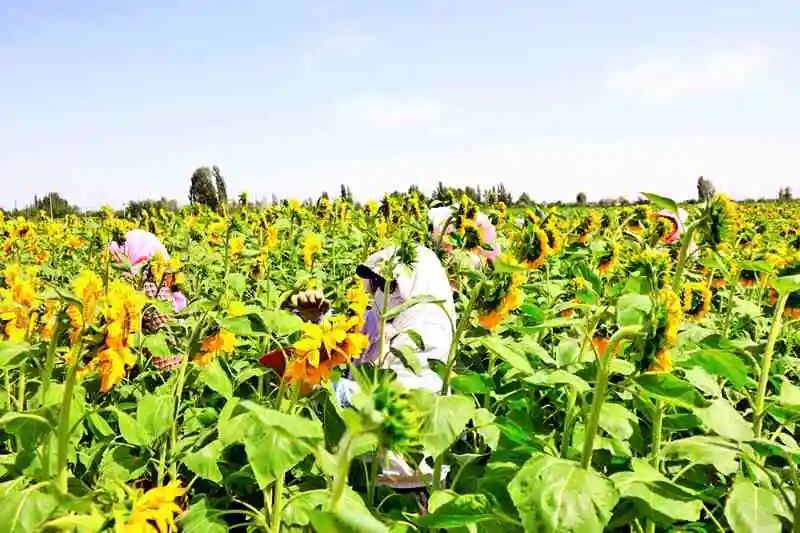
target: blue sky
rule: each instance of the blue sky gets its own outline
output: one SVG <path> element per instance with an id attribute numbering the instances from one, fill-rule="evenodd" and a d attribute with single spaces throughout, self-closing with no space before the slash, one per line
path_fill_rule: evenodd
<path id="1" fill-rule="evenodd" d="M 361 199 L 416 183 L 429 190 L 438 182 L 488 185 L 501 181 L 517 195 L 523 191 L 540 200 L 570 199 L 583 190 L 593 199 L 651 191 L 683 198 L 694 194 L 696 178 L 702 174 L 736 197 L 774 196 L 782 185 L 800 187 L 800 10 L 791 1 L 754 2 L 492 2 L 476 1 L 372 2 L 40 1 L 3 0 L 0 4 L 0 205 L 24 204 L 34 195 L 56 190 L 81 207 L 120 206 L 127 200 L 168 196 L 185 202 L 190 173 L 200 165 L 218 165 L 226 176 L 230 196 L 246 190 L 252 197 L 307 197 L 347 182 Z"/>

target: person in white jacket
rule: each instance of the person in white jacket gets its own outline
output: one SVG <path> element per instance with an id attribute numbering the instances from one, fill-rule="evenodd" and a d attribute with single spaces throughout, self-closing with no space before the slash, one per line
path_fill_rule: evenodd
<path id="1" fill-rule="evenodd" d="M 375 304 L 368 312 L 366 332 L 370 338 L 370 345 L 359 361 L 364 362 L 374 362 L 382 359 L 384 366 L 393 370 L 397 376 L 397 381 L 408 388 L 423 388 L 438 393 L 442 386 L 442 380 L 430 367 L 428 361 L 432 359 L 446 362 L 452 342 L 455 325 L 455 311 L 451 288 L 445 271 L 435 252 L 419 244 L 416 249 L 416 259 L 413 265 L 402 265 L 393 258 L 396 252 L 396 247 L 387 248 L 369 256 L 356 270 L 373 296 Z M 392 278 L 389 282 L 390 290 L 387 311 L 418 297 L 428 297 L 435 302 L 424 301 L 411 306 L 386 323 L 383 358 L 378 352 L 380 348 L 379 326 L 384 300 L 386 281 L 381 274 L 387 262 L 395 262 Z M 415 374 L 405 367 L 400 359 L 389 352 L 390 347 L 398 348 L 408 346 L 415 350 L 421 367 L 420 374 Z M 419 335 L 423 345 L 420 350 L 410 335 L 412 331 Z"/>
<path id="2" fill-rule="evenodd" d="M 441 393 L 443 381 L 431 368 L 428 361 L 432 359 L 446 362 L 452 345 L 456 319 L 452 290 L 445 270 L 436 254 L 420 244 L 416 249 L 416 258 L 413 265 L 401 265 L 396 259 L 397 247 L 386 248 L 369 256 L 357 269 L 357 273 L 373 297 L 375 305 L 367 311 L 365 331 L 370 341 L 369 347 L 355 363 L 360 364 L 381 362 L 383 367 L 391 369 L 397 375 L 397 381 L 408 389 L 426 389 L 436 394 Z M 399 489 L 419 489 L 429 484 L 432 470 L 424 460 L 417 470 L 413 468 L 401 457 L 390 452 L 385 459 L 382 471 L 378 479 L 379 484 Z M 326 310 L 330 307 L 319 292 L 298 294 L 289 301 L 307 321 L 314 314 L 307 311 L 317 309 Z M 436 302 L 425 301 L 408 307 L 388 321 L 384 329 L 384 353 L 380 354 L 380 317 L 383 312 L 384 291 L 387 284 L 390 288 L 387 311 L 418 297 L 429 297 Z M 418 358 L 421 370 L 417 375 L 407 368 L 389 349 L 410 346 Z M 337 400 L 344 407 L 348 406 L 352 395 L 359 389 L 355 381 L 343 378 L 334 383 Z M 391 279 L 387 281 L 382 274 L 386 272 L 387 261 L 395 264 Z M 423 340 L 421 349 L 413 340 L 411 330 Z M 442 474 L 446 477 L 447 469 L 443 468 Z"/>

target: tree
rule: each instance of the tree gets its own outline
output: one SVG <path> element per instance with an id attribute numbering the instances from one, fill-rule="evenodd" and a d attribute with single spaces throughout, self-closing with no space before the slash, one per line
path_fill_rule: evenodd
<path id="1" fill-rule="evenodd" d="M 698 199 L 701 201 L 706 201 L 712 198 L 716 192 L 714 187 L 711 181 L 706 179 L 702 175 L 698 179 L 697 183 Z"/>
<path id="2" fill-rule="evenodd" d="M 791 190 L 788 186 L 779 190 L 778 199 L 781 201 L 788 201 L 792 200 L 793 196 L 792 195 Z"/>
<path id="3" fill-rule="evenodd" d="M 576 197 L 576 201 L 577 205 L 581 206 L 585 206 L 587 203 L 587 195 L 583 192 L 579 192 Z"/>
<path id="4" fill-rule="evenodd" d="M 513 201 L 511 193 L 505 187 L 504 183 L 500 183 L 491 189 L 494 191 L 496 200 L 497 202 L 501 202 L 509 206 Z"/>
<path id="5" fill-rule="evenodd" d="M 218 209 L 219 203 L 219 199 L 211 179 L 212 174 L 208 167 L 201 167 L 195 170 L 191 178 L 191 182 L 189 194 L 189 201 L 193 204 L 203 204 L 214 210 Z"/>
<path id="6" fill-rule="evenodd" d="M 213 168 L 213 174 L 215 179 L 217 198 L 220 206 L 227 206 L 227 202 L 228 202 L 226 186 L 224 179 L 221 174 L 219 168 L 215 165 Z"/>
<path id="7" fill-rule="evenodd" d="M 147 212 L 151 214 L 157 214 L 162 211 L 174 212 L 178 212 L 178 206 L 176 201 L 162 197 L 158 200 L 145 199 L 145 200 L 130 201 L 125 210 L 126 216 L 130 218 L 136 218 Z"/>
<path id="8" fill-rule="evenodd" d="M 248 203 L 248 194 L 247 192 L 243 192 L 239 194 L 238 198 L 240 207 L 243 207 L 241 208 L 247 207 Z"/>
<path id="9" fill-rule="evenodd" d="M 77 207 L 70 205 L 68 201 L 62 197 L 56 192 L 50 192 L 40 198 L 34 195 L 34 201 L 26 208 L 27 210 L 42 211 L 52 218 L 57 218 L 62 217 L 68 214 L 76 213 L 78 211 Z"/>
<path id="10" fill-rule="evenodd" d="M 352 202 L 353 198 L 351 189 L 347 186 L 345 184 L 341 184 L 340 187 L 340 195 L 341 199 L 350 202 Z"/>
<path id="11" fill-rule="evenodd" d="M 532 202 L 529 196 L 526 192 L 523 192 L 519 197 L 516 203 L 517 208 L 518 207 L 528 207 L 530 206 Z"/>
<path id="12" fill-rule="evenodd" d="M 432 199 L 438 202 L 447 202 L 450 198 L 447 187 L 445 187 L 442 181 L 439 181 L 435 189 L 432 194 Z"/>

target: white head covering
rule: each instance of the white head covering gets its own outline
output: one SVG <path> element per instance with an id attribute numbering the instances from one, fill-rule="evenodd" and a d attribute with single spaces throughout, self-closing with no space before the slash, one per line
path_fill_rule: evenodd
<path id="1" fill-rule="evenodd" d="M 389 310 L 415 297 L 430 296 L 439 303 L 421 303 L 414 305 L 397 315 L 391 323 L 390 345 L 396 347 L 407 345 L 416 348 L 412 338 L 404 333 L 413 330 L 422 338 L 424 349 L 417 352 L 422 371 L 419 377 L 406 369 L 401 362 L 390 353 L 385 356 L 388 366 L 397 373 L 399 381 L 410 388 L 426 388 L 437 393 L 441 386 L 441 378 L 429 368 L 428 359 L 447 360 L 453 337 L 456 317 L 451 288 L 445 271 L 435 252 L 418 244 L 416 261 L 411 267 L 399 264 L 395 266 L 392 279 L 396 282 L 396 288 L 390 296 Z M 369 256 L 363 265 L 377 274 L 381 274 L 384 262 L 390 260 L 396 252 L 397 247 L 390 247 Z M 380 289 L 376 294 L 376 302 L 383 300 L 383 293 Z M 385 342 L 388 350 L 390 343 Z"/>
<path id="2" fill-rule="evenodd" d="M 447 221 L 452 215 L 454 211 L 453 206 L 441 206 L 443 207 L 430 208 L 428 214 L 428 219 L 434 233 L 442 232 Z"/>
<path id="3" fill-rule="evenodd" d="M 452 290 L 445 270 L 436 254 L 431 250 L 418 244 L 416 262 L 411 266 L 399 264 L 395 265 L 392 278 L 397 284 L 395 297 L 389 306 L 390 309 L 415 297 L 430 296 L 441 302 L 451 324 L 455 325 L 455 310 L 452 295 Z M 379 275 L 383 270 L 383 264 L 391 259 L 397 251 L 397 247 L 389 247 L 369 256 L 363 265 Z M 399 315 L 395 320 L 395 328 L 399 320 L 407 311 Z M 419 304 L 423 305 L 436 305 L 434 304 Z"/>

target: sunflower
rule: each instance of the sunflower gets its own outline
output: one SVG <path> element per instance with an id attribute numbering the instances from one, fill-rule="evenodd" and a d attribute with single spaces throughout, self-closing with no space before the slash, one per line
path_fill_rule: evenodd
<path id="1" fill-rule="evenodd" d="M 240 236 L 237 236 L 230 239 L 229 246 L 229 252 L 232 257 L 236 257 L 243 251 L 245 246 L 245 242 L 244 238 Z"/>
<path id="2" fill-rule="evenodd" d="M 701 273 L 706 274 L 710 288 L 716 290 L 725 287 L 727 284 L 727 279 L 723 276 L 719 275 L 719 273 L 705 267 L 701 269 Z"/>
<path id="3" fill-rule="evenodd" d="M 92 271 L 83 270 L 73 282 L 73 289 L 75 296 L 81 301 L 82 312 L 81 317 L 84 324 L 91 324 L 93 321 L 98 300 L 102 295 L 102 281 L 98 275 Z"/>
<path id="4" fill-rule="evenodd" d="M 711 202 L 709 212 L 709 220 L 706 226 L 706 239 L 711 247 L 715 249 L 724 243 L 729 243 L 735 239 L 738 229 L 741 225 L 741 219 L 740 214 L 736 205 L 730 198 L 723 194 L 717 194 Z"/>
<path id="5" fill-rule="evenodd" d="M 650 233 L 652 236 L 651 242 L 663 242 L 667 243 L 674 242 L 671 237 L 677 234 L 679 227 L 676 219 L 672 219 L 657 213 L 653 213 L 649 216 L 651 217 Z"/>
<path id="6" fill-rule="evenodd" d="M 127 369 L 135 364 L 136 358 L 131 349 L 133 344 L 134 334 L 140 330 L 142 310 L 146 302 L 146 296 L 122 281 L 114 281 L 109 286 L 107 295 L 103 298 L 100 305 L 105 325 L 105 334 L 104 345 L 97 355 L 89 364 L 87 370 L 96 370 L 100 376 L 100 392 L 107 392 L 126 377 Z"/>
<path id="7" fill-rule="evenodd" d="M 313 262 L 314 256 L 322 249 L 322 240 L 320 236 L 314 233 L 307 233 L 304 238 L 303 243 L 303 252 L 304 264 L 307 269 L 311 267 Z"/>
<path id="8" fill-rule="evenodd" d="M 477 308 L 478 314 L 478 322 L 483 328 L 492 331 L 502 322 L 522 303 L 522 296 L 520 288 L 524 278 L 519 274 L 496 273 L 495 279 L 485 283 L 481 289 L 481 294 L 478 300 Z"/>
<path id="9" fill-rule="evenodd" d="M 11 264 L 4 269 L 4 280 L 6 288 L 0 288 L 0 321 L 6 321 L 2 331 L 8 339 L 14 341 L 23 341 L 28 333 L 29 325 L 35 325 L 35 320 L 31 321 L 32 310 L 37 306 L 36 288 L 38 283 L 35 269 L 29 268 L 23 272 L 19 265 Z"/>
<path id="10" fill-rule="evenodd" d="M 794 319 L 800 318 L 800 291 L 794 291 L 789 294 L 784 311 L 784 316 Z M 778 271 L 778 276 L 780 277 L 800 274 L 800 254 L 795 254 L 786 258 L 786 266 Z M 770 298 L 772 305 L 776 304 L 778 297 L 777 291 L 770 289 Z"/>
<path id="11" fill-rule="evenodd" d="M 602 252 L 602 253 L 598 259 L 597 268 L 601 274 L 608 274 L 617 265 L 619 257 L 619 246 L 614 240 L 606 243 Z"/>
<path id="12" fill-rule="evenodd" d="M 673 367 L 670 351 L 666 348 L 662 348 L 657 351 L 655 358 L 648 369 L 650 372 L 663 373 L 668 373 L 672 371 Z"/>
<path id="13" fill-rule="evenodd" d="M 564 238 L 560 231 L 556 228 L 554 224 L 548 224 L 544 227 L 544 231 L 547 237 L 547 243 L 550 255 L 556 254 L 560 252 L 563 246 Z"/>
<path id="14" fill-rule="evenodd" d="M 181 507 L 175 502 L 185 494 L 187 489 L 183 488 L 179 481 L 173 481 L 166 485 L 153 488 L 144 493 L 137 490 L 131 491 L 134 500 L 133 507 L 127 520 L 124 524 L 118 527 L 118 531 L 125 533 L 170 533 L 179 531 L 174 517 L 182 512 Z"/>
<path id="15" fill-rule="evenodd" d="M 656 291 L 665 287 L 670 278 L 671 264 L 670 254 L 666 251 L 646 248 L 632 259 L 628 267 L 628 271 L 632 273 L 636 273 L 648 279 Z"/>
<path id="16" fill-rule="evenodd" d="M 364 420 L 365 427 L 376 425 L 375 430 L 383 449 L 401 452 L 406 452 L 418 447 L 420 443 L 421 431 L 425 418 L 424 414 L 417 408 L 409 391 L 403 388 L 396 382 L 381 381 L 369 394 L 370 401 L 360 402 L 356 408 Z"/>
<path id="17" fill-rule="evenodd" d="M 537 226 L 531 224 L 526 227 L 521 236 L 521 241 L 519 249 L 520 260 L 528 269 L 532 270 L 536 269 L 545 263 L 550 252 L 548 244 L 548 238 L 545 232 Z"/>
<path id="18" fill-rule="evenodd" d="M 739 275 L 738 281 L 741 286 L 749 288 L 755 285 L 759 282 L 760 277 L 758 272 L 754 270 L 744 268 L 740 270 Z"/>
<path id="19" fill-rule="evenodd" d="M 369 339 L 359 331 L 363 320 L 362 316 L 339 316 L 324 320 L 321 324 L 305 323 L 302 328 L 302 336 L 294 345 L 294 356 L 287 366 L 285 376 L 293 383 L 303 383 L 307 385 L 317 385 L 323 380 L 329 378 L 334 367 L 344 364 L 357 357 L 368 347 Z"/>
<path id="20" fill-rule="evenodd" d="M 384 220 L 380 220 L 377 224 L 377 231 L 378 241 L 382 241 L 386 238 L 387 234 L 387 224 Z"/>
<path id="21" fill-rule="evenodd" d="M 206 366 L 210 364 L 216 356 L 225 353 L 230 353 L 234 351 L 235 347 L 235 335 L 231 332 L 224 329 L 220 329 L 214 334 L 206 337 L 201 344 L 201 351 L 193 359 L 196 364 L 200 366 Z"/>
<path id="22" fill-rule="evenodd" d="M 272 224 L 267 228 L 267 233 L 266 246 L 270 249 L 275 249 L 278 244 L 278 229 L 276 225 Z"/>
<path id="23" fill-rule="evenodd" d="M 614 325 L 603 323 L 599 323 L 592 336 L 591 342 L 596 355 L 600 358 L 606 354 L 611 339 L 616 329 Z M 618 352 L 620 346 L 617 346 L 614 353 Z"/>
<path id="24" fill-rule="evenodd" d="M 659 329 L 663 336 L 663 340 L 662 344 L 668 346 L 674 346 L 677 342 L 677 334 L 682 318 L 682 313 L 681 302 L 677 295 L 673 290 L 664 288 L 657 293 L 657 299 L 662 311 L 662 315 L 659 324 Z"/>
<path id="25" fill-rule="evenodd" d="M 600 217 L 598 213 L 592 210 L 579 224 L 575 231 L 576 233 L 578 242 L 583 245 L 587 245 L 590 235 L 599 227 L 600 221 Z"/>
<path id="26" fill-rule="evenodd" d="M 627 221 L 626 229 L 632 233 L 640 235 L 644 232 L 648 218 L 650 218 L 649 210 L 643 206 L 639 206 L 634 208 L 632 216 L 628 222 Z"/>
<path id="27" fill-rule="evenodd" d="M 682 298 L 682 308 L 686 315 L 695 320 L 701 320 L 709 311 L 711 303 L 711 292 L 705 283 L 689 283 L 684 288 Z"/>
<path id="28" fill-rule="evenodd" d="M 362 282 L 357 280 L 347 291 L 346 298 L 349 304 L 348 309 L 356 316 L 361 317 L 365 314 L 369 301 L 369 295 L 366 291 Z"/>

